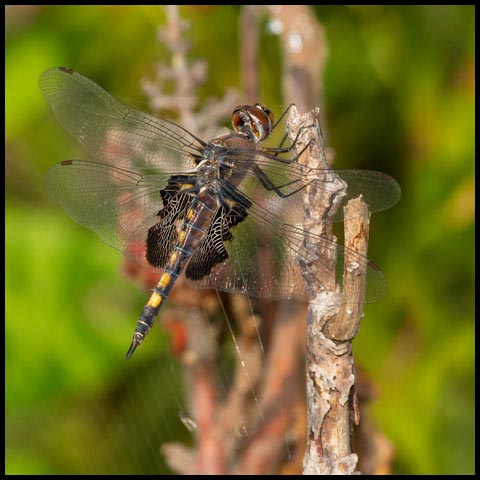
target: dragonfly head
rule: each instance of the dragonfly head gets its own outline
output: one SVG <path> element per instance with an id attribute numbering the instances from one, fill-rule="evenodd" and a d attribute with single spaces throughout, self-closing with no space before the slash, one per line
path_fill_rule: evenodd
<path id="1" fill-rule="evenodd" d="M 257 103 L 254 105 L 242 105 L 235 108 L 232 115 L 232 124 L 235 131 L 245 135 L 251 140 L 256 143 L 260 142 L 266 139 L 271 132 L 274 119 L 273 114 L 268 108 L 261 104 Z"/>

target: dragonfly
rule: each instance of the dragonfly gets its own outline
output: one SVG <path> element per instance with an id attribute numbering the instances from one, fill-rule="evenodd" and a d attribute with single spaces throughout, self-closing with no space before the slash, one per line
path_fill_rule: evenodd
<path id="1" fill-rule="evenodd" d="M 177 124 L 127 106 L 92 81 L 67 67 L 47 69 L 39 78 L 40 89 L 58 122 L 93 156 L 95 160 L 66 160 L 51 167 L 43 178 L 46 191 L 74 220 L 97 233 L 102 240 L 146 268 L 160 271 L 160 277 L 140 315 L 126 357 L 130 358 L 152 328 L 155 319 L 181 273 L 196 287 L 246 294 L 257 298 L 309 300 L 309 296 L 299 267 L 299 260 L 318 262 L 319 281 L 322 285 L 322 257 L 305 243 L 303 190 L 313 183 L 323 188 L 339 177 L 349 185 L 343 203 L 361 194 L 371 212 L 384 210 L 398 203 L 401 188 L 393 178 L 381 172 L 358 170 L 305 169 L 291 153 L 292 147 L 267 147 L 264 142 L 276 126 L 272 111 L 262 104 L 240 105 L 232 111 L 232 131 L 208 141 L 202 140 Z M 379 301 L 385 295 L 386 285 L 384 276 L 375 264 L 357 253 L 349 252 L 349 257 L 368 270 L 365 302 Z M 315 239 L 324 248 L 334 249 L 340 262 L 347 250 L 322 235 Z M 340 207 L 333 220 L 341 222 L 343 213 Z M 324 264 L 325 272 L 332 266 Z"/>

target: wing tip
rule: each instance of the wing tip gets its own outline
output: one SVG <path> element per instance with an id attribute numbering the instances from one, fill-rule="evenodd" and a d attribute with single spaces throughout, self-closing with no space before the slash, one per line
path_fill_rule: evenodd
<path id="1" fill-rule="evenodd" d="M 71 75 L 75 73 L 76 72 L 72 69 L 68 67 L 57 67 L 58 70 Z"/>
<path id="2" fill-rule="evenodd" d="M 60 72 L 72 75 L 76 74 L 76 72 L 72 69 L 68 67 L 62 67 L 64 66 L 60 67 L 53 67 L 46 70 L 41 73 L 39 77 L 39 83 L 41 88 L 45 86 L 48 78 L 59 73 Z"/>

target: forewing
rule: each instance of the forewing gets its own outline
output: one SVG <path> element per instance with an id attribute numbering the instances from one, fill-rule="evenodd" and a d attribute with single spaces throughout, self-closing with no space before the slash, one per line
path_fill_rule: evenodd
<path id="1" fill-rule="evenodd" d="M 255 152 L 243 152 L 235 157 L 235 164 L 238 169 L 247 172 L 247 176 L 258 177 L 257 172 L 250 167 L 253 163 L 262 171 L 284 196 L 294 195 L 298 191 L 303 190 L 307 185 L 314 184 L 319 188 L 327 188 L 339 178 L 347 183 L 346 195 L 342 199 L 339 207 L 333 218 L 334 222 L 343 221 L 343 208 L 350 199 L 359 197 L 361 194 L 364 201 L 368 206 L 371 213 L 383 211 L 393 207 L 399 200 L 401 196 L 400 186 L 394 178 L 382 172 L 363 170 L 348 170 L 310 169 L 291 159 L 290 160 L 283 155 L 275 156 L 263 150 Z"/>
<path id="2" fill-rule="evenodd" d="M 373 213 L 386 210 L 397 204 L 401 196 L 401 190 L 399 185 L 394 178 L 382 172 L 363 170 L 336 170 L 332 172 L 336 174 L 347 183 L 347 194 L 343 199 L 333 219 L 336 222 L 344 220 L 343 213 L 343 208 L 350 199 L 356 198 L 361 195 L 363 200 L 368 206 L 370 212 Z"/>
<path id="3" fill-rule="evenodd" d="M 39 79 L 40 89 L 59 123 L 71 134 L 94 156 L 101 160 L 119 167 L 137 170 L 148 174 L 159 171 L 177 173 L 194 168 L 203 142 L 181 127 L 173 123 L 128 107 L 118 100 L 95 83 L 70 69 L 62 67 L 50 69 L 42 73 Z"/>

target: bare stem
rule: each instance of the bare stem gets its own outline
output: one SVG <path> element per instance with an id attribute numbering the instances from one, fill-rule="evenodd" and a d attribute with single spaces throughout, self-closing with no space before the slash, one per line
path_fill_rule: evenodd
<path id="1" fill-rule="evenodd" d="M 242 10 L 240 16 L 240 43 L 241 47 L 240 51 L 241 59 L 241 74 L 243 90 L 246 98 L 248 102 L 253 103 L 260 99 L 260 93 L 258 59 L 258 40 L 259 42 L 258 26 L 261 13 L 263 9 L 256 5 L 245 5 Z"/>
<path id="2" fill-rule="evenodd" d="M 324 31 L 322 26 L 317 20 L 311 7 L 307 5 L 268 5 L 267 7 L 276 28 L 280 34 L 282 49 L 284 55 L 283 68 L 283 91 L 285 104 L 296 103 L 300 111 L 306 111 L 319 105 L 322 107 L 323 71 L 328 52 Z"/>
<path id="3" fill-rule="evenodd" d="M 302 272 L 308 284 L 312 302 L 309 306 L 307 321 L 306 377 L 307 383 L 307 447 L 304 459 L 304 474 L 355 474 L 358 459 L 351 449 L 352 421 L 354 416 L 353 391 L 355 376 L 351 339 L 357 330 L 362 313 L 362 304 L 365 293 L 365 273 L 346 250 L 343 286 L 343 293 L 335 282 L 336 249 L 326 248 L 320 240 L 313 255 L 323 255 L 322 265 L 328 264 L 331 268 L 321 277 L 314 262 L 301 264 Z M 322 184 L 324 188 L 317 188 L 314 181 L 307 189 L 305 198 L 306 212 L 305 230 L 306 234 L 305 247 L 314 248 L 310 234 L 320 235 L 327 240 L 335 241 L 331 231 L 332 217 L 345 191 L 345 184 L 339 180 Z M 322 137 L 315 110 L 301 116 L 293 107 L 288 123 L 290 139 L 294 139 L 299 129 L 302 128 L 302 138 L 295 146 L 300 153 L 305 144 L 309 144 L 298 161 L 312 168 L 327 168 Z M 354 251 L 364 254 L 367 248 L 369 215 L 366 206 L 359 198 L 350 202 L 346 210 L 345 228 L 348 245 Z M 347 305 L 339 309 L 330 307 L 337 303 Z"/>

